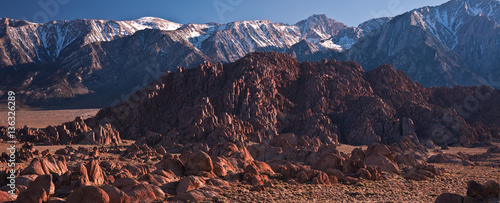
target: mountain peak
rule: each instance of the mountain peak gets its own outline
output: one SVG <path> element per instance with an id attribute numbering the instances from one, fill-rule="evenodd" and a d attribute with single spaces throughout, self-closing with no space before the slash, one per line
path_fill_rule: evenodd
<path id="1" fill-rule="evenodd" d="M 330 19 L 325 15 L 327 14 L 314 14 L 310 16 L 306 19 L 312 19 L 325 20 Z"/>
<path id="2" fill-rule="evenodd" d="M 227 24 L 239 25 L 244 24 L 269 24 L 272 22 L 269 20 L 265 19 L 263 20 L 253 20 L 239 21 L 235 21 Z"/>
<path id="3" fill-rule="evenodd" d="M 382 18 L 377 18 L 371 19 L 362 23 L 358 25 L 358 29 L 359 28 L 367 32 L 370 32 L 379 28 L 383 25 L 393 19 L 391 18 L 393 17 L 380 17 Z"/>
<path id="4" fill-rule="evenodd" d="M 500 23 L 500 1 L 496 0 L 452 0 L 440 6 L 445 9 L 452 9 L 449 11 L 455 11 L 458 9 L 464 10 L 461 12 L 465 12 L 470 15 L 476 16 L 480 14 L 485 15 L 494 20 L 498 23 Z"/>
<path id="5" fill-rule="evenodd" d="M 343 24 L 333 19 L 328 18 L 325 14 L 315 14 L 310 16 L 304 20 L 299 21 L 296 25 L 301 25 L 310 22 L 319 23 L 323 22 L 324 23 L 334 23 Z"/>
<path id="6" fill-rule="evenodd" d="M 341 30 L 348 28 L 346 25 L 335 20 L 329 18 L 323 14 L 315 14 L 304 20 L 300 21 L 296 24 L 301 30 L 303 39 L 306 39 L 311 42 L 318 42 L 329 38 L 337 34 Z"/>
<path id="7" fill-rule="evenodd" d="M 152 22 L 150 23 L 162 22 L 166 23 L 166 22 L 174 24 L 179 24 L 179 25 L 181 24 L 177 23 L 171 21 L 156 17 L 142 17 L 140 18 L 132 21 L 139 22 Z"/>
<path id="8" fill-rule="evenodd" d="M 146 16 L 147 17 L 142 17 L 136 20 L 141 21 L 154 21 L 161 20 L 163 21 L 164 19 L 156 17 L 152 17 Z"/>
<path id="9" fill-rule="evenodd" d="M 157 29 L 164 30 L 175 30 L 183 26 L 182 25 L 182 24 L 177 23 L 166 20 L 161 18 L 155 17 L 142 17 L 142 18 L 135 20 L 131 21 L 140 25 L 141 25 Z"/>
<path id="10" fill-rule="evenodd" d="M 0 24 L 2 24 L 8 26 L 15 27 L 19 27 L 25 25 L 30 24 L 32 23 L 24 20 L 18 20 L 5 17 L 1 17 L 3 18 L 0 18 Z"/>

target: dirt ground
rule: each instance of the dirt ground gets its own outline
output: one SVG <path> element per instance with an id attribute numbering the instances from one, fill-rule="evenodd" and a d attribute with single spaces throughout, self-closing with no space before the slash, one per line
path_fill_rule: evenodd
<path id="1" fill-rule="evenodd" d="M 219 200 L 230 202 L 434 202 L 437 197 L 443 193 L 455 193 L 466 196 L 467 184 L 468 180 L 475 180 L 481 183 L 484 183 L 489 180 L 500 180 L 500 168 L 494 168 L 482 166 L 468 167 L 456 164 L 437 164 L 437 166 L 447 169 L 447 174 L 438 177 L 427 181 L 419 181 L 407 180 L 399 176 L 383 181 L 376 181 L 362 180 L 362 182 L 352 185 L 337 184 L 333 185 L 290 184 L 286 182 L 279 181 L 275 181 L 275 188 L 268 188 L 262 192 L 254 192 L 250 191 L 250 186 L 246 185 L 236 185 L 232 187 L 221 196 Z"/>
<path id="2" fill-rule="evenodd" d="M 217 201 L 234 202 L 434 202 L 437 197 L 443 193 L 455 193 L 465 196 L 467 189 L 467 182 L 473 180 L 483 183 L 490 180 L 500 181 L 500 168 L 487 166 L 488 163 L 500 163 L 500 157 L 496 157 L 483 162 L 478 162 L 479 166 L 464 166 L 460 164 L 440 163 L 435 165 L 446 170 L 444 175 L 425 181 L 421 181 L 407 180 L 400 176 L 395 176 L 386 180 L 380 181 L 361 180 L 358 184 L 350 185 L 339 184 L 331 185 L 294 184 L 273 179 L 275 187 L 269 188 L 262 192 L 256 192 L 250 191 L 251 186 L 242 184 L 237 184 L 227 190 Z M 487 151 L 487 147 L 474 148 L 456 147 L 450 147 L 450 150 L 443 150 L 443 153 L 456 154 L 460 152 L 471 155 L 476 154 L 481 154 Z M 343 145 L 336 147 L 342 152 L 349 154 L 356 146 Z M 435 154 L 431 151 L 430 155 Z M 365 145 L 362 149 L 366 149 Z"/>
<path id="3" fill-rule="evenodd" d="M 72 121 L 77 117 L 80 116 L 84 119 L 89 118 L 95 116 L 100 109 L 71 109 L 51 110 L 28 108 L 20 108 L 15 111 L 16 125 L 17 128 L 20 128 L 26 125 L 26 126 L 36 128 L 44 128 L 50 125 L 54 126 L 59 125 L 65 122 Z M 7 126 L 7 113 L 8 111 L 5 104 L 5 106 L 0 107 L 0 126 Z"/>

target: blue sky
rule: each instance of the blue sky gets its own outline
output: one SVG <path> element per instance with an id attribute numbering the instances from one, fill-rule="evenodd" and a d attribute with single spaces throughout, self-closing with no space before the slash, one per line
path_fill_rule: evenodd
<path id="1" fill-rule="evenodd" d="M 434 6 L 446 2 L 446 0 L 328 0 L 142 0 L 84 0 L 11 0 L 2 2 L 0 9 L 0 17 L 5 17 L 28 20 L 34 22 L 57 20 L 67 20 L 79 18 L 129 20 L 147 16 L 153 16 L 180 23 L 199 23 L 214 22 L 223 23 L 241 20 L 247 20 L 268 19 L 274 22 L 281 22 L 293 24 L 313 14 L 325 14 L 329 17 L 351 26 L 355 26 L 371 18 L 385 16 L 395 16 L 410 10 L 428 5 Z"/>

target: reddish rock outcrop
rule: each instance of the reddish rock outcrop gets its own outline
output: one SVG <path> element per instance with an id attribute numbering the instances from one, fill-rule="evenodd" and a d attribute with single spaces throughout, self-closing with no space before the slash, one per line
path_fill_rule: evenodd
<path id="1" fill-rule="evenodd" d="M 204 181 L 201 177 L 191 176 L 187 176 L 180 181 L 176 191 L 179 194 L 183 193 L 196 189 L 200 188 L 205 186 L 205 179 Z"/>
<path id="2" fill-rule="evenodd" d="M 32 142 L 48 144 L 95 144 L 99 145 L 120 144 L 122 141 L 119 133 L 110 123 L 92 123 L 90 121 L 84 121 L 81 117 L 77 117 L 74 121 L 65 123 L 59 126 L 54 127 L 52 126 L 42 129 L 36 129 L 25 127 L 16 131 L 16 136 L 19 140 L 27 142 Z M 91 123 L 91 128 L 87 123 Z M 6 136 L 6 133 L 1 137 Z"/>
<path id="3" fill-rule="evenodd" d="M 450 202 L 450 203 L 457 202 L 455 203 L 464 202 L 500 202 L 500 186 L 498 182 L 494 181 L 488 181 L 483 184 L 481 184 L 475 181 L 469 181 L 467 184 L 467 193 L 464 197 L 460 195 L 456 194 L 444 193 L 437 197 L 435 203 L 439 203 Z"/>
<path id="4" fill-rule="evenodd" d="M 478 136 L 478 131 L 482 132 L 491 131 L 493 124 L 473 126 L 465 120 L 453 109 L 434 99 L 433 92 L 439 89 L 427 89 L 413 81 L 400 71 L 396 71 L 389 65 L 384 65 L 366 73 L 354 62 L 327 61 L 323 63 L 300 63 L 286 54 L 268 53 L 253 53 L 235 62 L 227 65 L 204 63 L 197 68 L 166 75 L 142 90 L 134 94 L 130 101 L 103 110 L 87 123 L 108 122 L 127 138 L 136 138 L 146 135 L 145 143 L 152 145 L 161 145 L 168 151 L 193 146 L 197 143 L 244 142 L 250 141 L 261 143 L 267 139 L 271 140 L 270 145 L 282 148 L 289 146 L 296 146 L 302 143 L 313 144 L 318 141 L 324 144 L 335 144 L 339 141 L 350 144 L 359 145 L 377 142 L 391 144 L 409 135 L 430 139 L 439 145 L 457 143 L 468 145 L 481 142 L 489 138 Z M 454 119 L 444 119 L 450 116 Z"/>
<path id="5" fill-rule="evenodd" d="M 107 180 L 106 178 L 106 174 L 104 173 L 99 165 L 99 162 L 96 160 L 91 160 L 86 166 L 87 171 L 89 179 L 92 183 L 96 185 L 100 185 L 104 184 Z"/>
<path id="6" fill-rule="evenodd" d="M 212 160 L 208 154 L 204 152 L 195 152 L 190 154 L 189 154 L 185 163 L 186 172 L 185 173 L 189 175 L 193 175 L 195 174 L 202 175 L 205 171 L 205 173 L 209 173 L 213 171 L 213 165 Z"/>
<path id="7" fill-rule="evenodd" d="M 110 198 L 108 194 L 102 189 L 95 186 L 84 186 L 79 188 L 73 192 L 67 197 L 66 202 L 82 203 L 87 202 L 104 203 L 108 203 L 110 202 Z"/>
<path id="8" fill-rule="evenodd" d="M 100 188 L 105 191 L 108 195 L 110 200 L 109 203 L 130 203 L 131 201 L 130 197 L 127 194 L 115 187 L 110 185 L 107 185 Z"/>
<path id="9" fill-rule="evenodd" d="M 0 191 L 0 202 L 3 202 L 14 201 L 16 198 L 7 192 L 3 191 Z"/>
<path id="10" fill-rule="evenodd" d="M 56 173 L 60 175 L 68 171 L 65 157 L 61 156 L 59 157 L 55 157 L 49 156 L 51 157 L 35 158 L 33 159 L 28 167 L 23 170 L 21 174 L 32 174 L 43 175 L 47 174 Z"/>
<path id="11" fill-rule="evenodd" d="M 25 191 L 19 194 L 17 200 L 16 198 L 16 202 L 22 203 L 27 202 L 45 202 L 48 200 L 49 196 L 54 194 L 55 192 L 55 186 L 52 181 L 52 176 L 50 175 L 40 175 L 33 181 Z"/>

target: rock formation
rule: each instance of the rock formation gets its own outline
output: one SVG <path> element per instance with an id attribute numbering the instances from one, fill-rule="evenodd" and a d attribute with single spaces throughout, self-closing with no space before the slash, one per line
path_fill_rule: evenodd
<path id="1" fill-rule="evenodd" d="M 88 121 L 94 125 L 111 124 L 120 134 L 122 138 L 137 139 L 145 135 L 148 145 L 161 145 L 168 150 L 193 147 L 197 143 L 204 143 L 210 146 L 219 142 L 263 142 L 271 139 L 271 145 L 309 145 L 315 143 L 336 144 L 340 142 L 355 145 L 369 144 L 376 142 L 390 144 L 400 141 L 403 136 L 416 136 L 423 141 L 429 139 L 438 145 L 446 145 L 458 144 L 470 146 L 487 142 L 492 139 L 498 139 L 497 122 L 477 117 L 464 118 L 453 106 L 451 98 L 457 98 L 462 94 L 459 88 L 425 88 L 412 80 L 400 71 L 396 71 L 388 64 L 365 73 L 359 65 L 354 62 L 324 61 L 316 63 L 307 62 L 301 63 L 286 54 L 268 53 L 253 53 L 234 63 L 224 65 L 205 63 L 194 69 L 185 69 L 165 75 L 142 90 L 137 92 L 127 101 L 119 105 L 103 109 L 93 118 Z M 484 117 L 495 118 L 499 106 L 494 104 L 498 90 L 489 90 L 493 98 L 477 101 L 480 107 Z M 450 92 L 451 96 L 439 97 L 443 91 Z"/>

